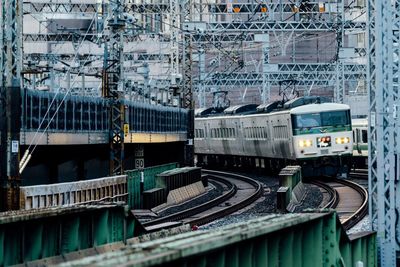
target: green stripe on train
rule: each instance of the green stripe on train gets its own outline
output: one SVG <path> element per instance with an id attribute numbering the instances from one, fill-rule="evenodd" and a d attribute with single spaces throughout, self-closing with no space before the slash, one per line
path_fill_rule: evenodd
<path id="1" fill-rule="evenodd" d="M 351 126 L 345 126 L 335 127 L 332 126 L 328 127 L 322 127 L 308 128 L 294 129 L 294 135 L 298 135 L 315 134 L 320 134 L 338 132 L 347 131 L 351 131 Z"/>

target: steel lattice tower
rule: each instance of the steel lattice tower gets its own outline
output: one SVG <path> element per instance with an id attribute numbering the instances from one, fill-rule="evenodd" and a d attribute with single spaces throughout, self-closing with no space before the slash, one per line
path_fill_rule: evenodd
<path id="1" fill-rule="evenodd" d="M 2 194 L 1 205 L 3 210 L 18 209 L 20 180 L 19 171 L 19 143 L 20 137 L 21 91 L 22 45 L 21 41 L 22 21 L 22 1 L 18 0 L 1 0 L 0 19 L 1 32 L 0 41 L 0 90 L 0 114 L 1 118 L 0 127 L 1 138 L 0 153 L 0 176 L 2 184 Z"/>
<path id="2" fill-rule="evenodd" d="M 109 115 L 110 117 L 110 131 L 109 135 L 110 139 L 110 174 L 113 175 L 122 174 L 124 170 L 124 134 L 123 130 L 124 122 L 124 106 L 123 101 L 125 92 L 124 91 L 123 66 L 123 36 L 125 25 L 125 20 L 123 17 L 123 10 L 124 0 L 120 0 L 116 1 L 110 1 L 109 8 L 109 17 L 107 21 L 109 30 L 109 40 L 105 44 L 105 55 L 104 66 L 105 72 L 103 76 L 103 96 L 109 98 L 111 102 Z"/>
<path id="3" fill-rule="evenodd" d="M 380 0 L 368 0 L 368 18 L 369 22 L 368 37 L 369 44 L 368 49 L 368 86 L 370 111 L 369 120 L 369 157 L 368 162 L 370 170 L 369 175 L 369 187 L 370 201 L 369 212 L 373 230 L 377 231 L 379 262 L 381 266 L 396 266 L 396 251 L 400 250 L 396 242 L 399 238 L 399 225 L 396 226 L 396 208 L 398 212 L 400 207 L 399 168 L 399 99 L 398 95 L 399 63 L 399 38 L 400 22 L 399 9 L 400 1 Z"/>

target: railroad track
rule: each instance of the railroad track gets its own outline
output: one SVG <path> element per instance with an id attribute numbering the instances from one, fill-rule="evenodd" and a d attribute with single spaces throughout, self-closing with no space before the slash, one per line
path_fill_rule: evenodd
<path id="1" fill-rule="evenodd" d="M 226 172 L 207 170 L 203 170 L 202 172 L 209 175 L 209 179 L 213 180 L 224 185 L 228 190 L 222 195 L 201 205 L 176 213 L 160 218 L 152 220 L 143 224 L 145 228 L 157 229 L 157 225 L 160 225 L 160 228 L 164 227 L 164 224 L 168 222 L 175 222 L 179 221 L 183 224 L 198 225 L 196 226 L 203 225 L 210 222 L 228 215 L 249 205 L 259 198 L 263 192 L 263 186 L 257 181 L 248 177 L 241 175 Z"/>
<path id="2" fill-rule="evenodd" d="M 328 179 L 330 180 L 318 181 L 317 180 L 310 182 L 321 188 L 323 195 L 322 208 L 332 208 L 336 210 L 343 227 L 347 230 L 349 229 L 359 222 L 368 212 L 368 191 L 362 186 L 350 181 L 341 179 Z"/>
<path id="3" fill-rule="evenodd" d="M 351 170 L 349 175 L 351 178 L 362 179 L 368 179 L 368 169 L 354 169 L 352 170 Z"/>

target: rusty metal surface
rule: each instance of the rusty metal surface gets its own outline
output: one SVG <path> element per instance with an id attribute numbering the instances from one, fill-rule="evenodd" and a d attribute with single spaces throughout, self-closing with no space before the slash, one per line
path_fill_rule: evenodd
<path id="1" fill-rule="evenodd" d="M 115 203 L 104 203 L 100 205 L 84 205 L 74 206 L 54 207 L 39 209 L 23 210 L 9 211 L 0 213 L 0 225 L 5 224 L 18 222 L 23 221 L 48 217 L 53 217 L 68 214 L 93 210 L 101 210 L 119 206 L 123 206 L 127 205 L 123 202 L 117 202 Z"/>

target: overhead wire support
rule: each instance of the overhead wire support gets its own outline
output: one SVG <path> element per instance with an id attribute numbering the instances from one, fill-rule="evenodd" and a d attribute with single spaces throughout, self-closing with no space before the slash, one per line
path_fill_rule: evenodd
<path id="1" fill-rule="evenodd" d="M 400 56 L 399 47 L 399 0 L 392 1 L 388 0 L 368 0 L 367 8 L 368 12 L 368 64 L 367 81 L 369 101 L 368 142 L 369 151 L 368 155 L 369 177 L 369 215 L 373 231 L 377 231 L 378 259 L 378 266 L 396 266 L 396 255 L 399 251 L 399 244 L 400 230 L 397 222 L 400 209 L 399 199 L 400 195 L 399 154 L 399 99 L 398 92 L 399 62 L 398 57 Z"/>
<path id="2" fill-rule="evenodd" d="M 103 83 L 103 88 L 102 95 L 110 100 L 109 116 L 110 120 L 109 126 L 110 156 L 110 175 L 115 175 L 122 174 L 124 170 L 124 134 L 123 130 L 124 124 L 125 107 L 123 101 L 125 92 L 124 89 L 123 66 L 123 35 L 126 23 L 123 14 L 124 0 L 109 1 L 109 17 L 107 21 L 107 26 L 109 30 L 109 34 L 105 43 Z"/>
<path id="3" fill-rule="evenodd" d="M 187 143 L 185 146 L 185 164 L 189 166 L 194 166 L 194 106 L 192 84 L 192 39 L 191 32 L 187 30 L 188 26 L 187 22 L 191 22 L 191 0 L 181 0 L 182 20 L 181 18 L 182 29 L 184 30 L 183 35 L 184 40 L 183 51 L 182 69 L 183 75 L 183 92 L 182 107 L 189 110 L 188 117 Z"/>
<path id="4" fill-rule="evenodd" d="M 0 127 L 1 138 L 0 149 L 0 175 L 2 191 L 1 192 L 1 210 L 19 209 L 19 189 L 21 182 L 19 172 L 19 142 L 20 138 L 21 92 L 22 44 L 22 0 L 1 0 L 0 17 L 1 30 L 2 34 L 0 52 L 1 53 L 0 64 L 2 78 L 0 78 L 0 114 L 1 118 Z"/>

